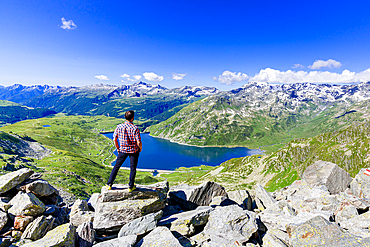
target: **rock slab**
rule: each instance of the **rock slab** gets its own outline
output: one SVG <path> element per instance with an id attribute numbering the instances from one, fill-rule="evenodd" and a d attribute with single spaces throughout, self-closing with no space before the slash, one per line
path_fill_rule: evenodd
<path id="1" fill-rule="evenodd" d="M 27 168 L 23 168 L 16 171 L 0 176 L 0 194 L 4 193 L 17 186 L 27 179 L 28 178 L 34 173 L 31 169 Z"/>

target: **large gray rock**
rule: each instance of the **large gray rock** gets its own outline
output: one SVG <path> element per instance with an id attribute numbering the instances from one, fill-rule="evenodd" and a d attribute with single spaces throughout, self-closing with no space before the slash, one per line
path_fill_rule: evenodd
<path id="1" fill-rule="evenodd" d="M 257 183 L 255 191 L 256 195 L 256 196 L 262 203 L 264 207 L 265 208 L 269 208 L 274 207 L 275 209 L 276 205 L 276 201 L 277 202 L 263 187 L 263 186 Z"/>
<path id="2" fill-rule="evenodd" d="M 95 240 L 95 232 L 93 228 L 93 226 L 91 222 L 86 222 L 78 226 L 78 227 L 76 231 L 77 237 L 77 242 L 79 247 L 91 247 L 93 244 Z"/>
<path id="3" fill-rule="evenodd" d="M 47 217 L 43 215 L 35 219 L 34 221 L 27 225 L 27 226 L 21 237 L 22 239 L 26 239 L 37 240 L 45 236 L 46 233 L 53 227 L 54 219 L 52 216 L 47 216 Z"/>
<path id="4" fill-rule="evenodd" d="M 127 236 L 121 237 L 106 241 L 93 245 L 95 247 L 133 247 L 137 240 L 137 236 L 135 235 L 129 235 Z"/>
<path id="5" fill-rule="evenodd" d="M 128 185 L 116 184 L 112 185 L 113 190 L 108 190 L 106 186 L 102 187 L 100 196 L 98 202 L 113 202 L 127 200 L 127 199 L 131 200 L 153 198 L 157 198 L 164 202 L 166 200 L 168 191 L 169 189 L 169 185 L 167 181 L 163 181 L 155 184 L 149 185 L 136 185 L 137 189 L 132 192 L 128 192 Z"/>
<path id="6" fill-rule="evenodd" d="M 161 211 L 154 213 L 152 213 L 136 219 L 124 225 L 121 229 L 118 235 L 119 238 L 122 237 L 130 235 L 141 235 L 151 231 L 152 230 L 157 227 L 157 223 L 161 218 L 163 214 L 163 213 L 162 209 Z"/>
<path id="7" fill-rule="evenodd" d="M 300 226 L 295 229 L 291 234 L 291 238 L 290 239 L 293 246 L 316 246 L 335 247 L 339 246 L 343 247 L 356 246 L 370 246 L 370 239 L 363 239 L 345 231 L 335 223 L 331 223 L 323 218 L 319 216 L 306 222 Z"/>
<path id="8" fill-rule="evenodd" d="M 252 235 L 257 231 L 258 227 L 256 221 L 256 214 L 250 211 L 244 210 L 240 207 L 236 205 L 229 205 L 231 206 L 219 207 L 215 208 L 210 214 L 208 221 L 204 229 L 204 233 L 210 236 L 211 241 L 215 242 L 224 243 L 233 243 L 237 241 L 241 244 L 247 242 Z"/>
<path id="9" fill-rule="evenodd" d="M 342 202 L 343 203 L 347 203 L 356 207 L 356 209 L 366 211 L 370 208 L 370 199 L 356 197 L 351 194 L 343 193 L 339 193 L 341 194 L 337 197 L 338 201 Z"/>
<path id="10" fill-rule="evenodd" d="M 340 226 L 346 229 L 357 228 L 369 228 L 370 224 L 370 211 L 367 212 L 353 217 L 352 217 L 346 220 L 344 220 L 340 222 Z"/>
<path id="11" fill-rule="evenodd" d="M 25 193 L 21 191 L 8 203 L 13 206 L 9 209 L 8 208 L 8 213 L 14 216 L 20 215 L 29 216 L 37 216 L 41 214 L 45 211 L 45 205 L 32 193 Z"/>
<path id="12" fill-rule="evenodd" d="M 115 190 L 110 191 L 103 189 L 96 208 L 94 222 L 93 220 L 94 229 L 101 232 L 110 231 L 119 231 L 122 226 L 137 218 L 141 217 L 150 213 L 157 212 L 165 207 L 166 195 L 168 188 L 168 181 L 147 186 L 137 185 L 137 190 L 130 193 L 126 188 L 118 191 L 117 185 L 114 186 Z M 115 201 L 119 199 L 123 201 Z M 107 201 L 109 199 L 114 201 Z"/>
<path id="13" fill-rule="evenodd" d="M 6 224 L 8 220 L 8 218 L 7 213 L 4 212 L 0 210 L 0 232 L 2 229 Z"/>
<path id="14" fill-rule="evenodd" d="M 316 161 L 315 163 L 305 169 L 304 173 L 302 174 L 302 178 L 306 181 L 311 188 L 316 186 L 325 185 L 331 194 L 338 194 L 344 191 L 348 187 L 352 180 L 352 179 L 348 173 L 337 165 L 333 163 L 324 161 Z"/>
<path id="15" fill-rule="evenodd" d="M 264 247 L 289 247 L 289 244 L 285 242 L 285 241 L 274 234 L 273 231 L 269 231 L 263 236 L 262 240 L 263 244 Z"/>
<path id="16" fill-rule="evenodd" d="M 23 247 L 75 247 L 76 229 L 73 225 L 69 224 L 65 224 L 57 227 L 50 231 L 41 239 L 34 242 L 27 244 L 21 246 Z"/>
<path id="17" fill-rule="evenodd" d="M 227 196 L 225 189 L 220 185 L 214 182 L 209 181 L 197 186 L 193 186 L 183 185 L 172 188 L 169 194 L 172 201 L 179 205 L 186 210 L 192 210 L 199 206 L 208 206 L 211 202 L 214 197 L 219 196 Z"/>
<path id="18" fill-rule="evenodd" d="M 164 226 L 168 226 L 171 231 L 176 231 L 182 235 L 187 236 L 192 235 L 195 231 L 195 227 L 199 226 L 204 225 L 208 222 L 208 218 L 213 208 L 209 206 L 201 206 L 193 210 L 180 213 L 169 216 L 162 219 L 157 225 Z"/>
<path id="19" fill-rule="evenodd" d="M 276 191 L 272 193 L 273 197 L 275 197 L 276 200 L 285 200 L 292 196 L 304 197 L 311 193 L 311 188 L 310 188 L 305 180 L 296 180 L 290 185 L 285 187 L 278 191 Z"/>
<path id="20" fill-rule="evenodd" d="M 235 202 L 245 209 L 252 211 L 252 199 L 248 191 L 246 190 L 239 190 L 235 191 L 231 191 L 227 192 L 229 199 Z"/>
<path id="21" fill-rule="evenodd" d="M 340 203 L 340 204 L 335 212 L 335 220 L 336 222 L 340 222 L 348 220 L 359 215 L 357 210 L 356 207 L 346 202 L 345 202 Z"/>
<path id="22" fill-rule="evenodd" d="M 95 211 L 96 208 L 96 204 L 97 205 L 100 194 L 101 193 L 93 193 L 89 199 L 88 201 L 88 205 L 92 207 Z"/>
<path id="23" fill-rule="evenodd" d="M 366 169 L 370 170 L 370 168 L 364 168 L 360 170 L 360 171 L 355 177 L 352 181 L 350 185 L 351 190 L 354 196 L 361 198 L 366 198 L 370 199 L 370 176 L 366 175 L 369 173 L 365 171 L 368 170 Z"/>
<path id="24" fill-rule="evenodd" d="M 182 246 L 179 242 L 173 235 L 169 229 L 167 227 L 159 226 L 152 231 L 135 245 L 135 247 L 162 247 L 166 246 L 177 247 L 182 247 Z"/>
<path id="25" fill-rule="evenodd" d="M 77 199 L 73 205 L 72 204 L 70 215 L 70 223 L 76 227 L 80 226 L 81 225 L 86 222 L 93 222 L 95 214 L 93 211 L 90 211 L 88 204 L 86 200 L 83 200 Z"/>
<path id="26" fill-rule="evenodd" d="M 17 186 L 22 183 L 22 182 L 28 178 L 34 173 L 31 169 L 27 168 L 23 168 L 16 171 L 0 176 L 0 194 L 4 193 Z"/>
<path id="27" fill-rule="evenodd" d="M 37 180 L 22 186 L 18 186 L 17 189 L 27 193 L 32 193 L 36 195 L 37 197 L 41 197 L 48 196 L 54 194 L 59 194 L 57 190 L 46 181 L 44 180 Z"/>

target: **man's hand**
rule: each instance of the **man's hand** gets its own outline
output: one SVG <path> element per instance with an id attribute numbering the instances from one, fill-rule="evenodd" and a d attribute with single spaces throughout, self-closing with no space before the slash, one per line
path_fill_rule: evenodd
<path id="1" fill-rule="evenodd" d="M 139 148 L 139 152 L 143 151 L 142 150 L 142 142 L 138 140 L 137 139 L 137 144 Z"/>
<path id="2" fill-rule="evenodd" d="M 118 140 L 118 136 L 115 136 L 114 141 L 115 146 L 117 150 L 118 153 L 119 151 L 119 147 Z"/>

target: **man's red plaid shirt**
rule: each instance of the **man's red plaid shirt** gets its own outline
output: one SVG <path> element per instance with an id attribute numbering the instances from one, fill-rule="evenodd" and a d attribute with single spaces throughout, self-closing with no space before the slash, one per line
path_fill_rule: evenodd
<path id="1" fill-rule="evenodd" d="M 139 152 L 139 148 L 137 144 L 137 141 L 141 141 L 141 138 L 140 133 L 138 128 L 130 122 L 124 122 L 126 123 L 119 124 L 115 130 L 114 134 L 113 135 L 113 139 L 115 139 L 117 135 L 118 137 L 118 141 L 120 148 L 119 147 L 119 152 L 124 153 L 134 153 Z"/>

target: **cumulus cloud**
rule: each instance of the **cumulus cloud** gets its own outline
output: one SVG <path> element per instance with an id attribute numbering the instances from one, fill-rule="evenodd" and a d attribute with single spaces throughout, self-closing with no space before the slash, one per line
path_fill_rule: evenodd
<path id="1" fill-rule="evenodd" d="M 231 85 L 235 83 L 235 82 L 239 82 L 247 80 L 249 78 L 247 74 L 239 72 L 240 73 L 228 71 L 224 71 L 222 74 L 217 77 L 213 77 L 212 79 L 219 82 L 224 84 Z"/>
<path id="2" fill-rule="evenodd" d="M 63 25 L 61 27 L 62 29 L 66 29 L 69 30 L 77 28 L 77 26 L 72 20 L 66 21 L 66 20 L 63 16 L 61 19 Z"/>
<path id="3" fill-rule="evenodd" d="M 293 64 L 295 65 L 291 68 L 303 68 L 306 67 L 300 64 Z"/>
<path id="4" fill-rule="evenodd" d="M 126 74 L 122 74 L 121 76 L 120 74 L 120 77 L 125 78 L 130 78 L 130 75 Z"/>
<path id="5" fill-rule="evenodd" d="M 330 69 L 335 68 L 339 68 L 343 65 L 341 63 L 332 59 L 328 59 L 327 61 L 321 60 L 316 60 L 312 65 L 308 66 L 308 68 L 313 69 L 330 68 Z"/>
<path id="6" fill-rule="evenodd" d="M 160 76 L 152 72 L 147 72 L 143 73 L 144 78 L 149 81 L 159 82 L 163 80 L 165 78 L 162 76 Z"/>
<path id="7" fill-rule="evenodd" d="M 133 76 L 134 80 L 138 81 L 143 77 L 140 75 L 135 75 Z"/>
<path id="8" fill-rule="evenodd" d="M 301 83 L 305 82 L 316 83 L 324 83 L 337 84 L 350 83 L 365 82 L 370 81 L 370 69 L 363 71 L 358 73 L 347 70 L 343 70 L 342 73 L 334 73 L 326 71 L 312 71 L 308 72 L 304 71 L 296 71 L 289 70 L 285 71 L 281 71 L 269 68 L 265 68 L 267 69 L 262 69 L 259 73 L 249 79 L 250 82 L 257 82 L 280 83 L 286 84 L 295 83 Z"/>
<path id="9" fill-rule="evenodd" d="M 106 76 L 104 75 L 98 75 L 94 77 L 98 79 L 101 81 L 105 80 L 104 81 L 109 80 L 110 79 Z"/>
<path id="10" fill-rule="evenodd" d="M 185 79 L 184 78 L 185 75 L 186 77 L 186 72 L 185 74 L 181 74 L 173 73 L 172 75 L 172 79 L 176 80 L 177 81 Z"/>

